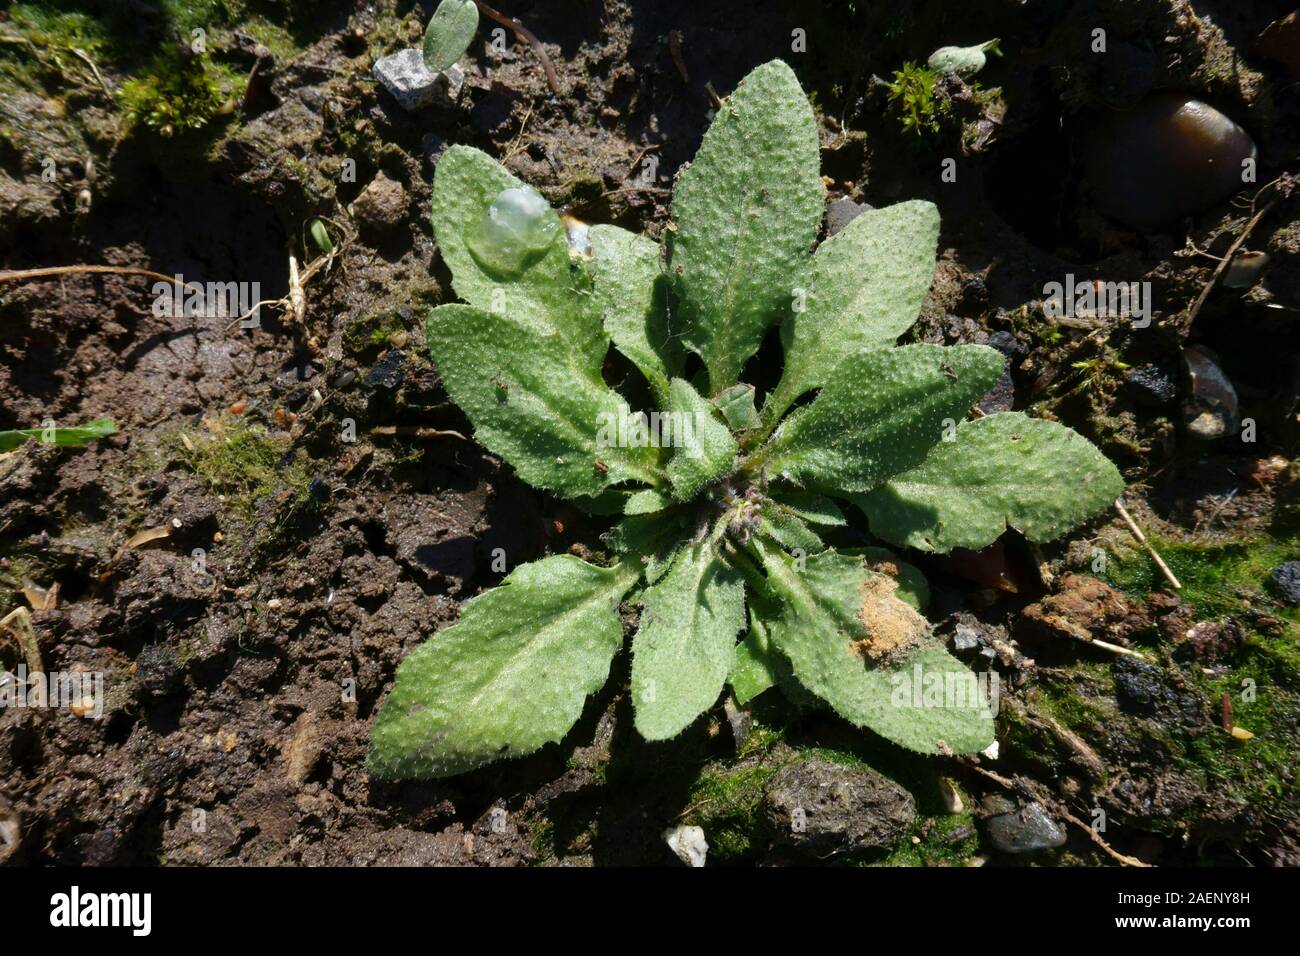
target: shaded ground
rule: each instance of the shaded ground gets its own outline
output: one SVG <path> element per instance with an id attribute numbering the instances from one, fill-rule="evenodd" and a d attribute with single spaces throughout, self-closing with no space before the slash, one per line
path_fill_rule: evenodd
<path id="1" fill-rule="evenodd" d="M 535 2 L 510 6 L 549 46 L 564 92 L 553 97 L 527 46 L 472 47 L 458 104 L 408 116 L 370 78 L 373 59 L 417 41 L 430 10 L 419 5 L 153 0 L 136 6 L 58 0 L 0 13 L 0 266 L 12 270 L 83 262 L 143 268 L 196 281 L 259 281 L 264 299 L 288 290 L 288 255 L 311 259 L 304 223 L 324 215 L 352 237 L 331 270 L 312 277 L 303 327 L 267 306 L 257 329 L 155 316 L 149 278 L 79 275 L 0 285 L 0 429 L 113 416 L 122 432 L 81 452 L 29 446 L 0 458 L 0 613 L 32 602 L 23 589 L 59 587 L 58 606 L 32 614 L 46 667 L 105 672 L 108 708 L 101 721 L 32 708 L 0 710 L 0 815 L 20 820 L 18 843 L 0 854 L 24 863 L 674 863 L 661 832 L 679 821 L 703 826 L 714 862 L 819 861 L 1114 863 L 1085 828 L 1103 811 L 1105 843 L 1151 863 L 1300 863 L 1300 808 L 1294 771 L 1300 710 L 1298 613 L 1268 581 L 1271 569 L 1300 554 L 1296 494 L 1300 200 L 1282 199 L 1248 242 L 1273 258 L 1263 286 L 1214 292 L 1192 324 L 1185 317 L 1216 263 L 1185 250 L 1185 238 L 1220 256 L 1251 217 L 1252 188 L 1164 235 L 1132 234 L 1090 210 L 1077 160 L 1092 130 L 1155 88 L 1202 95 L 1244 125 L 1260 144 L 1259 186 L 1298 168 L 1300 83 L 1255 42 L 1287 3 L 1001 3 L 976 13 L 941 4 L 833 5 Z M 580 217 L 660 232 L 674 171 L 695 152 L 717 94 L 773 55 L 790 60 L 818 106 L 829 198 L 881 205 L 917 196 L 938 202 L 944 220 L 939 268 L 914 336 L 931 342 L 990 342 L 1010 355 L 1010 381 L 988 401 L 1058 418 L 1097 441 L 1126 473 L 1131 508 L 1187 587 L 1174 598 L 1119 522 L 1107 518 L 1036 554 L 1012 536 L 994 552 L 918 562 L 935 591 L 929 615 L 968 657 L 1003 674 L 999 757 L 979 766 L 910 757 L 824 714 L 760 697 L 747 721 L 715 710 L 671 743 L 646 745 L 632 732 L 625 659 L 565 743 L 527 759 L 436 784 L 379 785 L 363 772 L 370 719 L 406 653 L 458 614 L 459 602 L 495 582 L 494 548 L 513 564 L 563 549 L 599 551 L 602 522 L 528 488 L 471 442 L 399 433 L 409 427 L 470 431 L 424 355 L 422 315 L 451 294 L 426 218 L 433 164 L 449 142 L 477 144 Z M 908 133 L 880 81 L 939 46 L 996 37 L 1003 43 L 976 91 L 942 90 L 937 129 Z M 1198 443 L 1185 430 L 1180 350 L 1192 341 L 1215 349 L 1258 433 Z M 1057 325 L 1043 314 L 1042 285 L 1066 275 L 1153 283 L 1155 324 Z M 1021 857 L 1001 852 L 984 820 L 980 797 L 1005 791 L 1059 823 L 1065 845 Z M 785 832 L 789 789 L 839 779 L 825 765 L 853 770 L 844 826 L 801 842 Z M 1151 664 L 1118 658 L 1076 641 L 1077 630 L 1144 650 Z M 1226 733 L 1223 695 L 1253 740 Z M 1089 48 L 1095 25 L 1107 29 L 1106 61 Z M 769 378 L 780 358 L 774 342 L 758 359 Z M 168 536 L 131 548 L 132 535 L 156 527 Z M 18 646 L 3 641 L 0 667 L 17 667 Z M 943 158 L 956 159 L 956 182 L 939 178 Z M 791 52 L 793 30 L 806 31 L 807 53 Z M 206 53 L 181 46 L 202 27 Z"/>

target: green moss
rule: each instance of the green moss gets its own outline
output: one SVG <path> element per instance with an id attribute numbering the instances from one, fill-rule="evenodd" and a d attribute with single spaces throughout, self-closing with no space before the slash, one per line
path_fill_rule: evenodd
<path id="1" fill-rule="evenodd" d="M 343 332 L 342 343 L 345 354 L 355 358 L 364 359 L 372 358 L 389 345 L 390 338 L 395 332 L 405 331 L 405 325 L 400 315 L 395 311 L 385 311 L 356 320 Z"/>
<path id="2" fill-rule="evenodd" d="M 205 56 L 184 57 L 178 52 L 169 51 L 157 55 L 144 73 L 127 81 L 118 93 L 119 103 L 130 125 L 142 124 L 167 137 L 179 131 L 201 128 L 216 116 L 234 111 L 232 93 L 242 85 L 242 78 Z"/>
<path id="3" fill-rule="evenodd" d="M 902 70 L 895 71 L 893 81 L 888 87 L 888 98 L 898 111 L 903 130 L 920 135 L 939 132 L 942 106 L 935 97 L 936 72 L 911 60 L 903 64 Z"/>
<path id="4" fill-rule="evenodd" d="M 706 768 L 700 775 L 691 791 L 688 811 L 682 820 L 687 823 L 702 826 L 708 836 L 710 862 L 727 863 L 749 862 L 766 847 L 762 806 L 765 786 L 779 767 L 766 764 L 747 764 L 731 769 Z"/>
<path id="5" fill-rule="evenodd" d="M 300 457 L 291 455 L 289 439 L 268 434 L 263 428 L 240 421 L 215 434 L 205 434 L 190 440 L 191 449 L 178 442 L 187 463 L 212 491 L 225 496 L 228 505 L 246 520 L 253 520 L 256 501 L 285 490 L 295 500 L 307 495 L 311 474 L 307 463 Z"/>
<path id="6" fill-rule="evenodd" d="M 979 839 L 975 829 L 973 816 L 969 809 L 964 809 L 962 813 L 920 818 L 914 824 L 909 833 L 886 858 L 873 864 L 877 866 L 907 866 L 911 867 L 964 866 L 979 851 Z M 963 805 L 968 808 L 973 800 L 968 794 L 962 794 Z"/>

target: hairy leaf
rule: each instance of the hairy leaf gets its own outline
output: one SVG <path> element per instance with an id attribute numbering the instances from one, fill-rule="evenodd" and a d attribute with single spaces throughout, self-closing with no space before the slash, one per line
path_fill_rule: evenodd
<path id="1" fill-rule="evenodd" d="M 426 30 L 423 45 L 423 57 L 425 64 L 431 72 L 438 73 L 449 69 L 464 53 L 472 41 L 478 26 L 479 16 L 477 5 L 471 0 L 442 0 L 435 10 Z"/>
<path id="2" fill-rule="evenodd" d="M 678 176 L 672 207 L 676 228 L 671 240 L 668 272 L 685 342 L 702 357 L 708 371 L 710 396 L 734 384 L 746 360 L 756 352 L 768 327 L 789 314 L 794 288 L 801 279 L 823 212 L 818 136 L 813 112 L 791 68 L 774 60 L 753 70 L 719 109 L 692 164 Z"/>
<path id="3" fill-rule="evenodd" d="M 826 496 L 813 493 L 783 488 L 772 490 L 773 498 L 808 523 L 825 526 L 842 526 L 847 523 L 842 510 L 833 499 Z"/>
<path id="4" fill-rule="evenodd" d="M 784 554 L 764 553 L 764 565 L 771 588 L 783 601 L 782 611 L 770 627 L 771 642 L 789 659 L 797 680 L 852 723 L 869 728 L 899 745 L 924 753 L 968 753 L 982 751 L 993 740 L 993 720 L 972 672 L 947 654 L 927 633 L 927 627 L 911 608 L 877 583 L 883 577 L 865 569 L 861 558 L 829 551 L 807 559 L 802 570 Z M 922 693 L 939 682 L 938 698 L 912 693 L 918 682 Z"/>
<path id="5" fill-rule="evenodd" d="M 868 569 L 894 577 L 899 584 L 895 595 L 923 614 L 928 606 L 930 599 L 930 591 L 927 580 L 922 572 L 913 565 L 900 559 L 890 549 L 879 547 L 862 547 L 856 548 L 840 549 L 842 553 L 862 556 Z"/>
<path id="6" fill-rule="evenodd" d="M 459 623 L 438 633 L 415 650 L 398 669 L 396 683 L 375 722 L 368 766 L 371 773 L 384 778 L 424 778 L 449 776 L 469 771 L 500 758 L 525 755 L 563 737 L 581 714 L 585 699 L 606 681 L 611 659 L 622 644 L 623 632 L 617 606 L 639 575 L 631 563 L 601 568 L 562 554 L 519 567 L 500 585 L 465 604 Z"/>
<path id="7" fill-rule="evenodd" d="M 620 397 L 601 383 L 588 380 L 570 366 L 565 343 L 555 334 L 544 334 L 512 316 L 495 316 L 471 306 L 450 303 L 430 311 L 427 338 L 431 355 L 451 398 L 473 421 L 477 441 L 508 461 L 527 483 L 569 496 L 597 496 L 610 484 L 625 480 L 659 484 L 658 448 L 636 448 L 603 441 L 604 433 L 617 438 L 617 423 L 627 410 Z"/>
<path id="8" fill-rule="evenodd" d="M 592 225 L 588 231 L 593 253 L 591 264 L 594 280 L 593 293 L 602 316 L 605 330 L 619 351 L 634 363 L 645 376 L 659 405 L 665 407 L 668 397 L 668 380 L 681 369 L 681 345 L 669 334 L 665 296 L 666 283 L 661 269 L 659 245 L 647 237 L 610 225 Z"/>
<path id="9" fill-rule="evenodd" d="M 530 326 L 542 334 L 556 334 L 567 344 L 575 369 L 597 380 L 610 342 L 601 324 L 600 310 L 590 288 L 591 281 L 585 269 L 572 265 L 562 227 L 546 251 L 519 272 L 495 271 L 472 253 L 469 241 L 503 190 L 527 187 L 487 154 L 470 147 L 454 144 L 441 156 L 436 167 L 432 203 L 432 225 L 441 254 L 452 273 L 455 293 L 471 305 Z"/>
<path id="10" fill-rule="evenodd" d="M 787 551 L 798 549 L 806 554 L 822 551 L 825 546 L 818 534 L 806 524 L 796 512 L 774 501 L 764 506 L 761 515 L 761 530 Z"/>
<path id="11" fill-rule="evenodd" d="M 930 448 L 942 440 L 945 420 L 953 424 L 962 418 L 968 407 L 991 388 L 1001 375 L 1004 361 L 1002 354 L 985 346 L 961 345 L 952 347 L 920 344 L 885 350 L 858 352 L 839 363 L 815 401 L 790 416 L 777 433 L 768 452 L 767 470 L 795 483 L 834 493 L 863 491 L 921 462 Z"/>
<path id="12" fill-rule="evenodd" d="M 728 425 L 735 433 L 756 428 L 762 424 L 755 406 L 755 388 L 750 384 L 737 384 L 727 388 L 713 399 L 714 404 L 722 414 Z"/>
<path id="13" fill-rule="evenodd" d="M 938 443 L 922 463 L 855 500 L 869 518 L 872 533 L 886 541 L 927 551 L 947 552 L 955 548 L 981 549 L 996 540 L 1010 525 L 1035 542 L 1052 540 L 1114 503 L 1125 487 L 1118 470 L 1086 439 L 1064 426 L 1008 411 L 960 424 L 955 441 Z"/>
<path id="14" fill-rule="evenodd" d="M 631 687 L 637 731 L 648 740 L 663 740 L 677 735 L 717 700 L 734 662 L 736 637 L 745 624 L 744 589 L 739 573 L 718 558 L 707 540 L 682 549 L 667 574 L 643 593 L 641 625 L 633 640 Z"/>
<path id="15" fill-rule="evenodd" d="M 765 690 L 792 677 L 792 672 L 789 662 L 771 642 L 768 623 L 779 614 L 779 609 L 769 601 L 749 593 L 749 629 L 745 637 L 736 648 L 735 662 L 727 681 L 732 688 L 737 704 L 743 707 Z"/>
<path id="16" fill-rule="evenodd" d="M 685 380 L 674 378 L 670 384 L 668 410 L 670 417 L 660 420 L 672 423 L 674 451 L 666 469 L 676 496 L 682 500 L 690 499 L 707 484 L 727 474 L 733 468 L 738 448 L 728 428 L 714 417 L 712 406 Z M 680 431 L 682 442 L 676 440 Z"/>
<path id="17" fill-rule="evenodd" d="M 804 310 L 793 314 L 782 327 L 785 361 L 783 376 L 764 413 L 774 421 L 803 393 L 822 386 L 841 360 L 864 349 L 888 347 L 915 322 L 933 276 L 940 217 L 933 203 L 909 200 L 883 209 L 868 210 L 855 218 L 839 233 L 823 242 L 812 259 Z"/>

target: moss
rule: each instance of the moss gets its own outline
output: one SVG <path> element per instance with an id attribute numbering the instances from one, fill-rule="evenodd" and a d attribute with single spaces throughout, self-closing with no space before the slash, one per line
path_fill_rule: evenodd
<path id="1" fill-rule="evenodd" d="M 888 98 L 899 114 L 903 130 L 920 136 L 926 133 L 937 133 L 940 128 L 941 112 L 945 105 L 939 102 L 935 96 L 936 72 L 909 60 L 903 66 L 901 70 L 895 71 L 893 81 L 888 87 Z"/>
<path id="2" fill-rule="evenodd" d="M 974 817 L 969 808 L 973 798 L 963 793 L 962 798 L 965 808 L 962 813 L 931 817 L 918 818 L 908 835 L 902 839 L 890 855 L 871 865 L 884 866 L 932 867 L 937 866 L 965 866 L 979 850 L 979 840 L 974 823 Z"/>
<path id="3" fill-rule="evenodd" d="M 218 65 L 207 56 L 184 57 L 176 50 L 155 55 L 147 71 L 125 82 L 118 94 L 119 103 L 129 123 L 133 125 L 143 124 L 164 136 L 170 136 L 177 132 L 201 128 L 214 118 L 234 111 L 233 91 L 240 87 L 242 79 L 232 71 Z"/>
<path id="4" fill-rule="evenodd" d="M 295 500 L 309 494 L 310 470 L 303 458 L 291 454 L 289 439 L 271 435 L 259 426 L 239 421 L 214 432 L 190 439 L 190 448 L 178 441 L 187 463 L 212 491 L 225 496 L 227 504 L 246 520 L 253 520 L 257 501 L 286 490 Z"/>
<path id="5" fill-rule="evenodd" d="M 367 359 L 372 358 L 389 345 L 390 338 L 394 333 L 406 330 L 402 317 L 395 311 L 384 311 L 356 320 L 343 332 L 342 343 L 345 354 L 358 359 Z"/>
<path id="6" fill-rule="evenodd" d="M 727 863 L 749 862 L 766 848 L 765 825 L 762 816 L 764 788 L 779 767 L 775 765 L 750 763 L 730 769 L 705 768 L 691 790 L 689 807 L 683 822 L 702 826 L 708 835 L 710 862 Z"/>
<path id="7" fill-rule="evenodd" d="M 546 863 L 556 857 L 554 845 L 555 835 L 555 828 L 553 822 L 548 818 L 540 818 L 532 823 L 529 828 L 531 847 L 539 863 Z"/>

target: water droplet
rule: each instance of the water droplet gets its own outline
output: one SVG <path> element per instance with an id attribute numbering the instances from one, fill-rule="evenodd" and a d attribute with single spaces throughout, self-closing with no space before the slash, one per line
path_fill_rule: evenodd
<path id="1" fill-rule="evenodd" d="M 536 191 L 526 186 L 503 190 L 467 232 L 466 243 L 471 253 L 480 266 L 490 272 L 507 275 L 518 275 L 544 255 L 560 235 L 561 227 L 559 217 Z"/>

